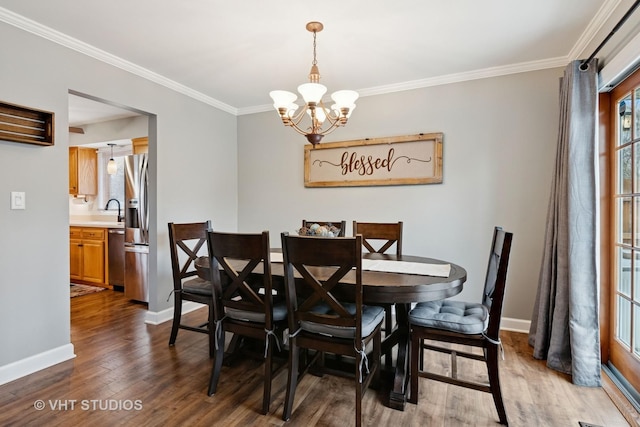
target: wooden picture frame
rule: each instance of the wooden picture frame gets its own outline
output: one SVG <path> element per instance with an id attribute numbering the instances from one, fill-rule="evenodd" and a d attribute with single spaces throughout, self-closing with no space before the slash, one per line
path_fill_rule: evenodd
<path id="1" fill-rule="evenodd" d="M 442 145 L 443 133 L 438 133 L 421 134 L 381 138 L 356 140 L 318 144 L 314 147 L 310 144 L 305 145 L 304 158 L 305 163 L 304 180 L 305 187 L 371 186 L 429 184 L 442 183 Z"/>

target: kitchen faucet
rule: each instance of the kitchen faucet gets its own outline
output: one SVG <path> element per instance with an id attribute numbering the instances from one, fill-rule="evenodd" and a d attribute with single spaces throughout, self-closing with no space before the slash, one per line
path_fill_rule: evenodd
<path id="1" fill-rule="evenodd" d="M 118 199 L 112 198 L 107 201 L 105 208 L 105 210 L 108 210 L 109 205 L 111 201 L 115 201 L 117 203 L 118 209 L 117 222 L 122 222 L 124 218 L 121 215 L 121 207 L 120 203 Z"/>

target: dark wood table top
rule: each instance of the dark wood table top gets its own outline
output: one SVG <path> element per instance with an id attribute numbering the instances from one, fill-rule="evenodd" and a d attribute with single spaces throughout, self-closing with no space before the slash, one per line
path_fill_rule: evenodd
<path id="1" fill-rule="evenodd" d="M 433 264 L 449 264 L 451 269 L 448 277 L 441 277 L 402 273 L 392 273 L 362 270 L 363 298 L 365 303 L 412 303 L 444 299 L 455 295 L 461 292 L 467 277 L 466 270 L 458 265 L 435 259 L 408 255 L 401 256 L 381 254 L 363 254 L 363 259 L 400 261 Z M 209 262 L 208 257 L 199 257 L 195 263 L 200 276 L 208 280 L 209 276 Z M 284 278 L 283 263 L 272 261 L 271 269 L 273 278 Z M 353 274 L 347 274 L 341 282 L 346 285 L 355 283 L 355 278 Z M 331 269 L 327 269 L 327 278 L 331 273 Z M 238 269 L 243 265 L 239 261 Z M 274 249 L 273 253 L 281 250 Z M 319 278 L 323 278 L 321 273 Z"/>

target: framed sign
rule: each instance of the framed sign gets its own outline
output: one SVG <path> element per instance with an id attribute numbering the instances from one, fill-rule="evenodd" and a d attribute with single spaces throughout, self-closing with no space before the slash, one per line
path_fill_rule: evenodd
<path id="1" fill-rule="evenodd" d="M 442 133 L 430 133 L 395 137 L 357 140 L 317 144 L 315 148 L 310 144 L 305 145 L 305 187 L 370 186 L 442 183 Z"/>

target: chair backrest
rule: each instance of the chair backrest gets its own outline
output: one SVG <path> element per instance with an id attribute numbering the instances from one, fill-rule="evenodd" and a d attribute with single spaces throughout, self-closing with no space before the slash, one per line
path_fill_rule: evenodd
<path id="1" fill-rule="evenodd" d="M 402 256 L 402 244 L 403 222 L 391 223 L 374 223 L 353 221 L 353 235 L 361 234 L 363 238 L 363 246 L 371 253 L 384 253 L 392 247 L 395 242 L 396 247 L 396 256 Z M 375 245 L 382 244 L 377 250 L 372 241 L 378 241 Z"/>
<path id="2" fill-rule="evenodd" d="M 299 324 L 304 321 L 328 325 L 355 328 L 355 342 L 359 343 L 362 338 L 362 236 L 329 238 L 302 236 L 290 236 L 287 232 L 281 234 L 284 265 L 286 293 L 289 317 L 289 333 L 295 333 L 299 328 Z M 355 313 L 350 312 L 336 296 L 336 287 L 346 274 L 354 274 L 355 283 L 352 289 L 354 293 Z M 302 277 L 296 283 L 295 272 Z M 318 311 L 318 303 L 322 309 Z"/>
<path id="3" fill-rule="evenodd" d="M 194 261 L 203 254 L 200 253 L 202 247 L 206 248 L 207 234 L 207 230 L 211 228 L 211 221 L 193 223 L 168 223 L 170 248 L 174 287 L 175 292 L 181 290 L 184 279 L 197 275 L 197 271 L 194 265 Z"/>
<path id="4" fill-rule="evenodd" d="M 302 227 L 307 228 L 314 224 L 329 226 L 332 225 L 336 227 L 340 230 L 338 237 L 344 237 L 346 228 L 346 220 L 338 221 L 311 221 L 302 219 Z"/>
<path id="5" fill-rule="evenodd" d="M 269 235 L 268 230 L 256 234 L 228 233 L 209 231 L 208 236 L 208 245 L 211 258 L 211 280 L 220 302 L 224 307 L 245 312 L 254 312 L 265 316 L 265 325 L 270 331 L 272 322 L 272 309 L 273 303 Z M 222 313 L 216 313 L 217 318 L 221 318 Z M 238 266 L 237 261 L 243 264 Z"/>
<path id="6" fill-rule="evenodd" d="M 513 234 L 509 232 L 505 232 L 501 227 L 495 227 L 493 237 L 486 276 L 482 303 L 489 309 L 489 325 L 487 329 L 486 335 L 491 338 L 497 340 L 499 335 L 499 331 L 504 297 L 508 265 Z"/>

